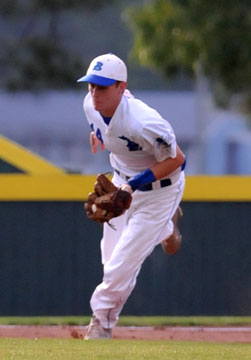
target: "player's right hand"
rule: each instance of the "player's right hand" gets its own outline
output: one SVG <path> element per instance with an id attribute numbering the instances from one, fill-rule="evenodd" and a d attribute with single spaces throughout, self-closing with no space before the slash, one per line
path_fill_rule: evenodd
<path id="1" fill-rule="evenodd" d="M 91 150 L 93 154 L 96 154 L 98 150 L 98 145 L 102 151 L 106 150 L 104 145 L 97 137 L 93 131 L 90 134 L 90 140 Z"/>
<path id="2" fill-rule="evenodd" d="M 123 184 L 119 187 L 121 190 L 129 192 L 131 195 L 133 192 L 133 191 L 130 185 L 126 183 L 124 184 Z"/>

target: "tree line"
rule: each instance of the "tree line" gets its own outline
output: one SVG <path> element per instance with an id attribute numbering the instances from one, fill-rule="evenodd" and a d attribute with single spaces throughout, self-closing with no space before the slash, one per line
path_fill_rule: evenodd
<path id="1" fill-rule="evenodd" d="M 221 0 L 217 1 L 207 0 L 143 0 L 141 1 L 129 1 L 127 8 L 122 16 L 127 19 L 127 27 L 132 31 L 133 43 L 131 52 L 134 58 L 142 65 L 157 69 L 163 73 L 167 80 L 180 74 L 184 74 L 192 79 L 204 75 L 209 81 L 212 92 L 218 105 L 227 107 L 234 95 L 242 99 L 241 105 L 251 113 L 251 4 L 250 0 Z M 83 58 L 79 56 L 78 52 L 67 49 L 60 35 L 62 24 L 62 15 L 72 14 L 87 11 L 91 14 L 108 5 L 104 0 L 1 0 L 0 7 L 0 20 L 8 24 L 10 29 L 12 25 L 19 23 L 17 32 L 1 37 L 2 47 L 0 60 L 1 70 L 1 77 L 5 79 L 4 86 L 10 90 L 37 90 L 47 88 L 72 88 L 74 79 L 83 71 Z M 113 0 L 109 2 L 109 6 L 118 3 Z"/>

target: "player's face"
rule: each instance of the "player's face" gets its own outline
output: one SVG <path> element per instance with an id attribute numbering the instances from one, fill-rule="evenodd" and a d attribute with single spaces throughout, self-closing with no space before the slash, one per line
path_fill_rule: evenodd
<path id="1" fill-rule="evenodd" d="M 113 116 L 114 113 L 121 100 L 121 98 L 126 86 L 126 83 L 120 82 L 110 86 L 102 86 L 91 83 L 89 83 L 89 91 L 91 94 L 93 103 L 95 110 L 99 111 L 104 116 L 109 117 Z"/>

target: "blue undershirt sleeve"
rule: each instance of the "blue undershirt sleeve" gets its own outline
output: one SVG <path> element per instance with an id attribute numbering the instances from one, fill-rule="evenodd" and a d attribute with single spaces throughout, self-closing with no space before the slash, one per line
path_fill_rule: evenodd
<path id="1" fill-rule="evenodd" d="M 146 169 L 129 180 L 128 183 L 131 187 L 133 191 L 137 190 L 140 186 L 156 181 L 155 175 L 154 174 L 151 169 Z"/>

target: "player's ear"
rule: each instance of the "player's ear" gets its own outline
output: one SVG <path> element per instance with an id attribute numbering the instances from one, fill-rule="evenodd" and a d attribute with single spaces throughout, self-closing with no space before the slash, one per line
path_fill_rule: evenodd
<path id="1" fill-rule="evenodd" d="M 123 94 L 127 87 L 127 82 L 120 82 L 119 86 L 120 84 L 121 94 Z"/>

